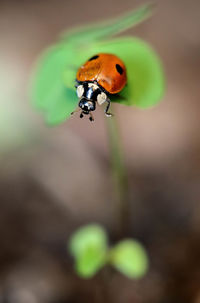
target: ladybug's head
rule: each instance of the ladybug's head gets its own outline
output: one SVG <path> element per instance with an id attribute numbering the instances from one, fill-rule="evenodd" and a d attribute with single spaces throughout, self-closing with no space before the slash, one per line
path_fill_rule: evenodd
<path id="1" fill-rule="evenodd" d="M 86 115 L 90 114 L 90 112 L 95 110 L 96 109 L 96 105 L 94 101 L 90 100 L 87 99 L 83 97 L 79 102 L 79 106 L 82 110 L 82 112 L 80 116 L 82 119 L 84 113 Z"/>

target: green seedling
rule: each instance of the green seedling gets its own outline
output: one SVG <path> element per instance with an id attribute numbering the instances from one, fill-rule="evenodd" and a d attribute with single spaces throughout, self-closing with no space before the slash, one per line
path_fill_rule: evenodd
<path id="1" fill-rule="evenodd" d="M 145 250 L 141 244 L 137 241 L 133 239 L 126 239 L 121 241 L 114 246 L 109 248 L 108 242 L 108 238 L 105 230 L 99 225 L 95 224 L 91 224 L 80 228 L 72 235 L 69 241 L 69 250 L 70 254 L 74 257 L 75 263 L 75 269 L 77 273 L 80 277 L 86 278 L 90 278 L 94 276 L 100 269 L 107 265 L 111 265 L 123 274 L 129 278 L 134 279 L 138 279 L 144 276 L 147 271 L 148 267 L 148 258 Z"/>

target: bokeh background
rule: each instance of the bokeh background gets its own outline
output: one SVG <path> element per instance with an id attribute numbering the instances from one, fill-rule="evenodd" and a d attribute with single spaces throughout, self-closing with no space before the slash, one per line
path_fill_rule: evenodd
<path id="1" fill-rule="evenodd" d="M 112 243 L 117 239 L 116 231 L 118 226 L 116 202 L 110 171 L 109 143 L 104 115 L 100 109 L 95 116 L 95 123 L 91 124 L 87 119 L 80 120 L 78 116 L 74 116 L 65 123 L 57 127 L 49 128 L 44 124 L 42 116 L 31 107 L 29 95 L 30 79 L 34 63 L 43 50 L 50 44 L 54 43 L 61 32 L 72 27 L 113 17 L 130 10 L 145 2 L 129 0 L 102 1 L 40 0 L 0 0 L 0 205 L 0 303 L 120 302 L 151 303 L 200 302 L 200 135 L 200 88 L 199 84 L 200 76 L 200 0 L 158 0 L 156 12 L 152 19 L 127 32 L 144 39 L 152 45 L 162 59 L 167 79 L 166 94 L 162 101 L 157 107 L 147 110 L 142 110 L 114 104 L 113 107 L 120 124 L 120 129 L 129 181 L 129 202 L 131 225 L 127 235 L 139 239 L 147 249 L 150 257 L 150 271 L 141 281 L 133 281 L 113 271 L 110 279 L 105 279 L 105 275 L 100 273 L 93 279 L 85 281 L 77 277 L 73 270 L 73 265 L 66 248 L 68 237 L 78 226 L 92 222 L 97 222 L 105 225 Z"/>

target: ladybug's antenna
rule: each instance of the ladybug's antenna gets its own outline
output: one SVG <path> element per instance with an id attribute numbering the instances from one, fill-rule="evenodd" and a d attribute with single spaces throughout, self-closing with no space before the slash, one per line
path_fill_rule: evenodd
<path id="1" fill-rule="evenodd" d="M 79 108 L 78 106 L 72 113 L 71 111 L 71 115 L 72 115 L 77 112 L 81 110 L 80 106 Z"/>

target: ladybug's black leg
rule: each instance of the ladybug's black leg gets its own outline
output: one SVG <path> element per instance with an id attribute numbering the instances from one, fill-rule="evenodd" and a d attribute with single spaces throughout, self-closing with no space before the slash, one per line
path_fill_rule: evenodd
<path id="1" fill-rule="evenodd" d="M 80 118 L 83 118 L 83 113 L 81 111 Z"/>
<path id="2" fill-rule="evenodd" d="M 90 111 L 90 115 L 89 119 L 91 122 L 94 121 L 94 118 L 91 112 Z"/>
<path id="3" fill-rule="evenodd" d="M 105 110 L 105 114 L 108 118 L 109 117 L 113 116 L 113 114 L 108 112 L 108 111 L 110 107 L 110 99 L 107 99 L 106 102 L 108 102 L 108 103 Z"/>

